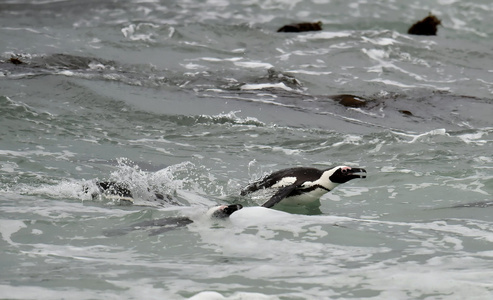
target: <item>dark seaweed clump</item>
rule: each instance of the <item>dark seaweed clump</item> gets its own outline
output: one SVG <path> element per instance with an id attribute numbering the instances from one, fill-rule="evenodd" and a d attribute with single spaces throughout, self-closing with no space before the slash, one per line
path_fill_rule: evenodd
<path id="1" fill-rule="evenodd" d="M 23 64 L 25 62 L 22 62 L 19 58 L 15 57 L 11 57 L 9 60 L 9 62 L 15 65 Z"/>
<path id="2" fill-rule="evenodd" d="M 441 20 L 440 20 L 435 16 L 430 13 L 430 15 L 426 17 L 422 20 L 417 22 L 410 27 L 408 31 L 408 34 L 419 35 L 436 35 L 437 31 L 437 26 L 441 24 Z"/>
<path id="3" fill-rule="evenodd" d="M 322 30 L 322 22 L 318 21 L 320 22 L 310 23 L 302 23 L 292 24 L 286 25 L 277 30 L 277 32 L 297 32 L 314 31 L 318 31 Z"/>

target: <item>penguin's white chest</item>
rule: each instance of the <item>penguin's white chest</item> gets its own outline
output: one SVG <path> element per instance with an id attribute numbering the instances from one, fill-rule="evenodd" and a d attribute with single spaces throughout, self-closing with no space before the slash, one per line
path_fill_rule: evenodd
<path id="1" fill-rule="evenodd" d="M 320 198 L 322 196 L 329 191 L 325 189 L 320 188 L 316 188 L 314 189 L 306 192 L 302 191 L 302 193 L 298 195 L 289 196 L 283 199 L 280 203 L 284 205 L 294 206 L 299 205 L 305 205 L 317 202 Z"/>

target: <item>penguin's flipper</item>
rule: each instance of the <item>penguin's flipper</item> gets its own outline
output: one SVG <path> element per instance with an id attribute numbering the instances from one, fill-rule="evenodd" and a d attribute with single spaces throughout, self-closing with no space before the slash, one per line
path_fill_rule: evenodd
<path id="1" fill-rule="evenodd" d="M 250 184 L 248 186 L 241 190 L 240 195 L 243 196 L 257 191 L 263 189 L 268 188 L 275 184 L 277 182 L 276 181 L 268 177 L 266 177 L 266 178 Z"/>
<path id="2" fill-rule="evenodd" d="M 268 201 L 263 204 L 262 203 L 262 207 L 271 208 L 285 198 L 292 192 L 301 185 L 299 184 L 294 184 L 279 189 Z"/>

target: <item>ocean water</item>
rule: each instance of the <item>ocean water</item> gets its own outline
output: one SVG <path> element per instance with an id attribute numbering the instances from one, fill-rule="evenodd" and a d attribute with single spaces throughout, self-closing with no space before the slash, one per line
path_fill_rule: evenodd
<path id="1" fill-rule="evenodd" d="M 487 0 L 468 1 L 443 0 L 425 1 L 250 0 L 149 1 L 2 0 L 0 10 L 0 299 L 493 299 L 493 61 L 490 54 L 493 48 L 493 5 Z M 326 168 L 333 165 L 365 167 L 369 177 L 344 184 L 320 198 L 320 211 L 265 209 L 257 207 L 269 198 L 265 192 L 242 198 L 238 193 L 245 185 L 273 171 L 294 166 Z M 99 179 L 127 183 L 134 195 L 134 204 L 91 196 Z M 142 221 L 185 216 L 195 222 L 154 236 L 150 227 L 131 228 Z M 431 13 L 443 20 L 436 36 L 413 36 L 406 33 L 410 25 Z M 245 207 L 223 222 L 204 217 L 210 206 L 239 203 Z M 286 23 L 323 21 L 323 31 L 296 33 L 276 33 Z M 343 106 L 334 95 L 349 94 L 365 99 L 364 107 Z M 154 191 L 166 195 L 163 200 L 152 197 Z"/>

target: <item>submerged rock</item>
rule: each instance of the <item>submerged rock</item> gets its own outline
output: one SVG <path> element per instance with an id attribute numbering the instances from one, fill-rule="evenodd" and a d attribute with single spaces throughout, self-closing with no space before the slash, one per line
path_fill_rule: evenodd
<path id="1" fill-rule="evenodd" d="M 8 61 L 13 64 L 16 65 L 23 64 L 24 62 L 19 59 L 20 58 L 15 57 L 11 57 Z"/>
<path id="2" fill-rule="evenodd" d="M 308 23 L 302 23 L 292 24 L 286 25 L 277 30 L 277 32 L 297 32 L 314 31 L 318 31 L 322 30 L 322 23 L 323 22 L 320 21 L 313 23 L 306 22 Z"/>
<path id="3" fill-rule="evenodd" d="M 437 26 L 441 24 L 441 20 L 440 20 L 435 16 L 430 13 L 429 16 L 426 17 L 422 20 L 417 22 L 410 27 L 408 31 L 408 34 L 419 35 L 436 35 L 437 31 Z"/>
<path id="4" fill-rule="evenodd" d="M 413 116 L 412 112 L 408 110 L 399 110 L 400 113 L 404 115 L 411 116 Z"/>

